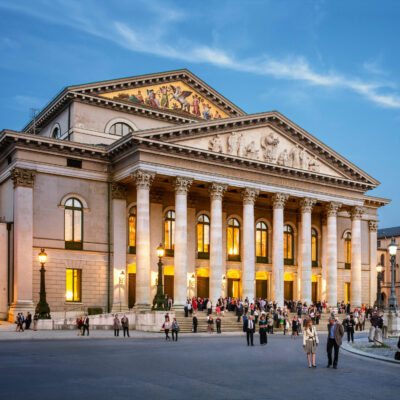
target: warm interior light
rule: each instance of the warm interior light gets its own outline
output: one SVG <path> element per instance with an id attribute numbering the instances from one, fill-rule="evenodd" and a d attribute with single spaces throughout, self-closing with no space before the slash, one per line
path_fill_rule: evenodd
<path id="1" fill-rule="evenodd" d="M 383 266 L 381 265 L 377 265 L 376 269 L 378 273 L 381 273 L 383 269 Z"/>
<path id="2" fill-rule="evenodd" d="M 39 260 L 41 264 L 45 264 L 47 261 L 47 254 L 46 254 L 44 249 L 42 247 L 41 251 L 38 256 L 39 258 Z"/>
<path id="3" fill-rule="evenodd" d="M 394 237 L 393 236 L 391 242 L 388 246 L 389 253 L 391 256 L 395 256 L 397 252 L 397 245 L 394 239 Z"/>
<path id="4" fill-rule="evenodd" d="M 72 301 L 73 299 L 73 295 L 72 291 L 67 291 L 66 294 L 66 300 L 68 301 Z"/>
<path id="5" fill-rule="evenodd" d="M 121 271 L 119 277 L 120 283 L 123 284 L 125 279 L 125 271 Z"/>
<path id="6" fill-rule="evenodd" d="M 162 258 L 164 255 L 165 251 L 161 243 L 157 249 L 157 254 L 159 258 Z"/>

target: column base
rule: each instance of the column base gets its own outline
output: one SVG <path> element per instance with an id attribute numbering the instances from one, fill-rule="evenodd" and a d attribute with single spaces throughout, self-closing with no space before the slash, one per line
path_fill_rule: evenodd
<path id="1" fill-rule="evenodd" d="M 148 304 L 135 304 L 135 305 L 132 310 L 133 311 L 150 311 L 152 307 L 152 305 Z"/>
<path id="2" fill-rule="evenodd" d="M 29 312 L 33 315 L 35 311 L 35 306 L 33 302 L 29 300 L 19 300 L 16 302 L 12 303 L 12 304 L 9 309 L 8 316 L 8 320 L 13 323 L 16 319 L 17 314 L 22 312 L 26 318 L 27 313 Z"/>
<path id="3" fill-rule="evenodd" d="M 129 307 L 126 305 L 113 305 L 111 309 L 111 313 L 116 314 L 114 313 L 127 312 L 129 311 Z"/>

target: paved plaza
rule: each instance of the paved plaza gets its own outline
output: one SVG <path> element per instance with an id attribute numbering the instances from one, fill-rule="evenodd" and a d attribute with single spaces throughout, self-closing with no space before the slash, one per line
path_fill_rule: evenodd
<path id="1" fill-rule="evenodd" d="M 399 393 L 400 387 L 399 376 L 400 366 L 360 357 L 341 351 L 338 370 L 326 369 L 326 335 L 321 335 L 317 359 L 318 369 L 307 368 L 305 355 L 301 349 L 302 339 L 293 340 L 282 335 L 269 336 L 267 346 L 262 347 L 256 342 L 254 347 L 247 347 L 244 336 L 181 337 L 178 342 L 165 342 L 162 336 L 156 337 L 122 339 L 91 338 L 48 340 L 9 340 L 0 342 L 0 399 L 7 399 L 113 399 L 242 399 L 325 399 L 376 399 L 391 398 Z"/>

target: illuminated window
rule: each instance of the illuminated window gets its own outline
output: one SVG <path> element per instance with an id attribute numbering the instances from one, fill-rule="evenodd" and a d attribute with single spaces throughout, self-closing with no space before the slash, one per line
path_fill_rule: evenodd
<path id="1" fill-rule="evenodd" d="M 69 302 L 80 302 L 81 300 L 81 272 L 83 272 L 79 269 L 66 269 L 66 301 Z"/>
<path id="2" fill-rule="evenodd" d="M 349 232 L 347 232 L 345 236 L 345 246 L 344 250 L 345 258 L 345 267 L 346 269 L 350 269 L 351 267 L 351 233 Z"/>
<path id="3" fill-rule="evenodd" d="M 311 245 L 312 259 L 312 266 L 317 267 L 318 265 L 318 236 L 317 231 L 313 228 L 312 227 L 311 234 L 311 241 L 312 247 Z"/>
<path id="4" fill-rule="evenodd" d="M 129 215 L 128 225 L 129 229 L 129 252 L 132 254 L 136 254 L 136 207 L 132 207 L 130 210 Z"/>
<path id="5" fill-rule="evenodd" d="M 165 214 L 164 225 L 164 229 L 165 251 L 165 255 L 170 257 L 174 256 L 174 244 L 175 222 L 175 213 L 172 209 Z"/>
<path id="6" fill-rule="evenodd" d="M 285 225 L 283 230 L 284 238 L 284 260 L 285 264 L 289 265 L 293 265 L 293 246 L 294 242 L 293 237 L 293 228 L 289 225 Z"/>
<path id="7" fill-rule="evenodd" d="M 257 262 L 260 263 L 266 263 L 268 262 L 267 255 L 267 246 L 268 234 L 268 230 L 267 226 L 265 222 L 258 222 L 256 225 L 256 252 Z"/>
<path id="8" fill-rule="evenodd" d="M 233 261 L 240 261 L 240 225 L 238 219 L 232 218 L 228 221 L 227 232 L 227 244 L 228 260 Z"/>
<path id="9" fill-rule="evenodd" d="M 128 124 L 119 122 L 114 124 L 110 127 L 109 133 L 113 135 L 122 136 L 133 132 L 133 130 Z"/>
<path id="10" fill-rule="evenodd" d="M 197 232 L 198 258 L 207 259 L 209 258 L 210 238 L 210 220 L 208 216 L 203 214 L 198 217 L 197 228 Z"/>
<path id="11" fill-rule="evenodd" d="M 83 223 L 83 211 L 82 204 L 77 198 L 71 198 L 66 201 L 65 206 L 65 248 L 67 249 L 82 250 Z"/>

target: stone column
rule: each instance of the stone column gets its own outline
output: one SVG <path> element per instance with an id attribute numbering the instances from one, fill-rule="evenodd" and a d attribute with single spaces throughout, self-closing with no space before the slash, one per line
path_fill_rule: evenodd
<path id="1" fill-rule="evenodd" d="M 331 202 L 326 205 L 327 219 L 327 239 L 326 264 L 327 286 L 327 298 L 328 306 L 333 308 L 337 308 L 337 212 L 341 205 L 341 204 L 335 202 Z"/>
<path id="2" fill-rule="evenodd" d="M 137 214 L 136 225 L 136 302 L 135 306 L 139 308 L 149 308 L 152 302 L 150 298 L 151 272 L 150 261 L 150 203 L 149 198 L 150 186 L 156 174 L 142 170 L 136 170 L 131 176 L 136 183 L 137 193 L 136 210 Z M 151 250 L 156 251 L 156 249 Z"/>
<path id="3" fill-rule="evenodd" d="M 126 256 L 127 252 L 127 223 L 126 200 L 126 190 L 125 186 L 118 183 L 112 183 L 111 187 L 112 203 L 112 232 L 113 254 L 113 295 L 112 312 L 116 312 L 126 310 L 128 309 L 127 288 L 128 275 L 126 270 L 127 262 Z"/>
<path id="4" fill-rule="evenodd" d="M 247 297 L 250 303 L 253 302 L 255 295 L 255 283 L 254 285 L 255 278 L 255 230 L 254 207 L 255 200 L 259 193 L 257 189 L 246 188 L 242 191 L 243 205 L 243 241 L 242 280 L 242 292 L 243 298 Z"/>
<path id="5" fill-rule="evenodd" d="M 14 209 L 14 298 L 9 310 L 9 320 L 14 322 L 17 312 L 23 312 L 25 316 L 28 311 L 33 313 L 35 307 L 33 301 L 32 291 L 33 273 L 32 261 L 33 253 L 33 190 L 35 178 L 35 171 L 19 168 L 14 168 L 11 172 L 11 178 L 14 183 L 14 191 L 13 195 Z"/>
<path id="6" fill-rule="evenodd" d="M 351 214 L 352 223 L 351 236 L 351 307 L 361 307 L 361 268 L 362 264 L 361 251 L 361 221 L 363 210 L 361 207 L 353 207 Z"/>
<path id="7" fill-rule="evenodd" d="M 227 187 L 225 184 L 211 183 L 209 187 L 209 191 L 211 200 L 211 206 L 210 237 L 210 281 L 209 279 L 210 296 L 213 306 L 215 306 L 216 302 L 223 292 L 222 286 L 223 266 L 223 234 L 222 230 L 223 225 L 222 220 L 222 199 Z"/>
<path id="8" fill-rule="evenodd" d="M 327 300 L 327 219 L 326 215 L 322 215 L 321 218 L 322 232 L 321 255 L 321 265 L 322 269 L 321 280 L 321 299 L 322 301 Z"/>
<path id="9" fill-rule="evenodd" d="M 0 223 L 0 319 L 8 319 L 8 282 L 9 278 L 8 273 L 8 232 L 6 223 Z"/>
<path id="10" fill-rule="evenodd" d="M 284 265 L 283 242 L 283 226 L 284 222 L 283 215 L 284 206 L 289 196 L 287 194 L 279 193 L 275 193 L 272 198 L 273 206 L 273 261 L 272 265 L 273 271 L 273 298 L 277 303 L 278 306 L 284 306 Z"/>
<path id="11" fill-rule="evenodd" d="M 373 306 L 377 298 L 377 272 L 376 268 L 377 262 L 377 237 L 378 221 L 369 221 L 369 252 L 370 274 L 369 278 L 370 280 L 369 289 L 370 287 L 369 296 L 369 305 Z"/>
<path id="12" fill-rule="evenodd" d="M 301 235 L 301 299 L 303 303 L 311 304 L 312 290 L 312 268 L 311 245 L 311 215 L 313 206 L 317 202 L 313 199 L 303 198 L 300 203 L 302 220 L 301 227 L 302 234 Z"/>
<path id="13" fill-rule="evenodd" d="M 187 253 L 188 249 L 187 236 L 187 193 L 192 183 L 192 179 L 181 177 L 176 177 L 174 182 L 175 192 L 175 237 L 174 260 L 174 307 L 183 308 L 184 305 L 187 299 Z"/>

